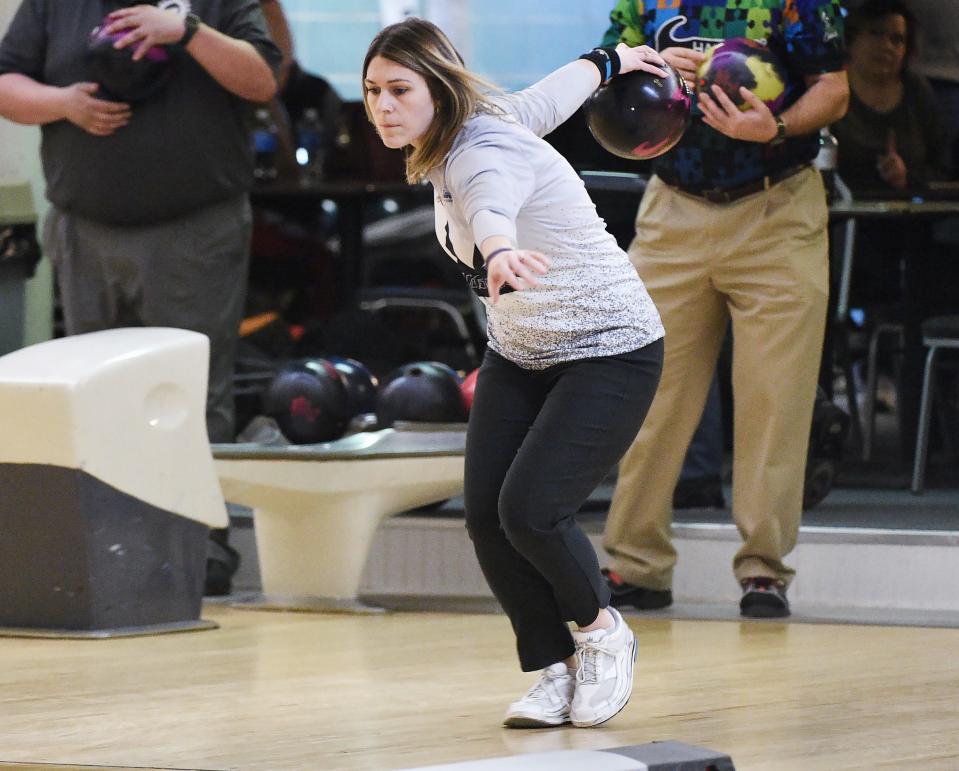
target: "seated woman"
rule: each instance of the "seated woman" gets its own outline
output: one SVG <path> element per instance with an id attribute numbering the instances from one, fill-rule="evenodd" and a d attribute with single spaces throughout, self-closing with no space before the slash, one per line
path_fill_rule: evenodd
<path id="1" fill-rule="evenodd" d="M 908 65 L 916 45 L 916 19 L 903 0 L 867 0 L 847 19 L 848 73 L 851 93 L 848 114 L 831 128 L 839 143 L 839 175 L 857 197 L 886 196 L 900 192 L 920 190 L 933 180 L 946 178 L 949 166 L 945 141 L 935 95 L 925 78 L 909 71 Z"/>
<path id="2" fill-rule="evenodd" d="M 847 48 L 850 95 L 849 112 L 831 128 L 839 147 L 838 173 L 856 198 L 908 198 L 921 193 L 932 181 L 947 179 L 950 162 L 937 99 L 926 79 L 908 69 L 916 48 L 918 21 L 904 0 L 865 0 L 847 19 Z M 957 262 L 950 256 L 946 260 L 930 243 L 930 223 L 904 219 L 859 221 L 850 303 L 864 310 L 867 329 L 883 323 L 901 323 L 903 312 L 905 255 L 909 254 L 908 289 L 911 305 L 932 314 L 945 303 L 954 306 L 952 291 Z"/>

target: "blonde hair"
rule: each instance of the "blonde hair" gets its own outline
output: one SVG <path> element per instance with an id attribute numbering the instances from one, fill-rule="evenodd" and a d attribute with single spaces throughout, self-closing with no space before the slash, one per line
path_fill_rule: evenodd
<path id="1" fill-rule="evenodd" d="M 444 33 L 431 22 L 413 17 L 385 28 L 371 41 L 362 69 L 364 104 L 368 119 L 373 122 L 367 97 L 366 75 L 373 57 L 380 56 L 415 72 L 424 77 L 435 106 L 435 114 L 418 148 L 409 148 L 406 159 L 406 175 L 408 183 L 420 182 L 430 170 L 440 165 L 449 151 L 455 137 L 468 119 L 478 112 L 501 112 L 489 100 L 487 94 L 498 89 L 483 79 L 467 70 L 460 55 Z"/>

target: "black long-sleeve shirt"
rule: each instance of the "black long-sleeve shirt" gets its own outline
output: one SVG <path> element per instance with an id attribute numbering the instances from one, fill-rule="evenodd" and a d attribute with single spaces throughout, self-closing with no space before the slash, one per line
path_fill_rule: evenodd
<path id="1" fill-rule="evenodd" d="M 909 190 L 920 190 L 934 180 L 946 178 L 949 160 L 936 98 L 931 86 L 922 76 L 906 72 L 904 76 L 902 101 L 892 110 L 885 113 L 874 111 L 863 102 L 851 88 L 849 111 L 831 129 L 839 144 L 839 175 L 856 196 L 868 197 L 870 193 L 889 193 L 894 190 L 877 172 L 877 159 L 886 153 L 890 134 L 894 134 L 896 151 L 902 157 L 907 169 Z"/>

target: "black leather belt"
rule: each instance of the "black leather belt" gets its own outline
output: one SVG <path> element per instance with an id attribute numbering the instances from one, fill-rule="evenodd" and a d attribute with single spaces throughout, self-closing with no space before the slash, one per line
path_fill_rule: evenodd
<path id="1" fill-rule="evenodd" d="M 707 189 L 690 188 L 683 185 L 672 183 L 665 179 L 663 181 L 670 185 L 687 194 L 702 198 L 710 202 L 723 204 L 732 202 L 770 188 L 774 185 L 809 167 L 810 163 L 803 163 L 786 168 L 736 188 L 726 189 L 715 188 Z"/>

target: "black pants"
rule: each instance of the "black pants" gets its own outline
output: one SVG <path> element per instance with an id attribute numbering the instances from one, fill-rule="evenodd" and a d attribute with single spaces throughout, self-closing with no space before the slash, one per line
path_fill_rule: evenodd
<path id="1" fill-rule="evenodd" d="M 574 519 L 580 507 L 634 441 L 654 395 L 662 369 L 663 345 L 661 339 L 638 350 L 616 356 L 579 360 L 535 371 L 523 369 L 489 350 L 479 373 L 466 442 L 465 493 L 466 524 L 481 567 L 492 590 L 509 617 L 515 633 L 521 666 L 524 671 L 538 670 L 572 655 L 575 647 L 566 621 L 589 626 L 610 598 L 591 544 Z"/>

